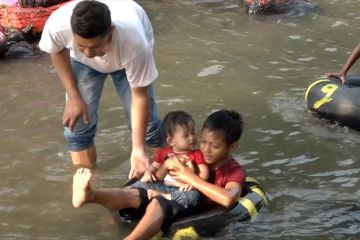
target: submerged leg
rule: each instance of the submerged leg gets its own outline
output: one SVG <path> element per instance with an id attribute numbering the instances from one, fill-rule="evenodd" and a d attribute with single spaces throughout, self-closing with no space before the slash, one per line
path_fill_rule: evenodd
<path id="1" fill-rule="evenodd" d="M 144 215 L 139 222 L 135 228 L 125 239 L 127 240 L 131 240 L 135 239 L 139 240 L 144 239 L 148 239 L 158 233 L 161 228 L 162 224 L 164 220 L 164 213 L 162 209 L 158 200 L 159 199 L 153 199 L 149 204 Z"/>

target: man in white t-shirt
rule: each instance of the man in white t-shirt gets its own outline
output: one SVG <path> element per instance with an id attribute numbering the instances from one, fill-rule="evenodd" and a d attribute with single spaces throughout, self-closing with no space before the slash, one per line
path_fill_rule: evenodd
<path id="1" fill-rule="evenodd" d="M 141 175 L 149 164 L 149 159 L 145 152 L 145 145 L 155 149 L 163 144 L 160 132 L 161 122 L 157 114 L 153 84 L 158 75 L 153 54 L 153 46 L 154 42 L 152 26 L 144 10 L 135 2 L 131 0 L 101 1 L 79 1 L 75 0 L 61 7 L 52 13 L 45 25 L 39 45 L 41 49 L 51 55 L 52 62 L 66 91 L 66 103 L 62 120 L 65 129 L 64 134 L 67 141 L 73 164 L 77 166 L 92 168 L 96 168 L 96 151 L 94 140 L 98 118 L 97 112 L 104 82 L 107 76 L 111 76 L 118 93 L 123 103 L 128 123 L 132 133 L 132 145 L 130 178 Z"/>

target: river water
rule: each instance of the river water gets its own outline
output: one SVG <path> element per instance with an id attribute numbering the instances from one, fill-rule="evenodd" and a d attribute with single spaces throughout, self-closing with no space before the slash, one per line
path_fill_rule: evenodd
<path id="1" fill-rule="evenodd" d="M 211 111 L 222 108 L 235 109 L 243 114 L 246 126 L 236 157 L 245 168 L 250 176 L 255 177 L 266 191 L 271 202 L 268 210 L 249 223 L 235 223 L 217 234 L 213 239 L 360 239 L 360 192 L 359 188 L 360 168 L 359 155 L 360 133 L 316 118 L 307 109 L 304 100 L 305 88 L 320 75 L 331 70 L 339 70 L 349 54 L 359 41 L 360 15 L 360 0 L 317 0 L 318 10 L 311 12 L 297 11 L 288 15 L 251 16 L 238 11 L 236 1 L 167 1 L 141 0 L 140 4 L 146 9 L 153 24 L 156 39 L 155 54 L 159 75 L 156 84 L 158 104 L 161 116 L 174 109 L 184 109 L 194 116 L 199 130 L 203 121 Z M 64 101 L 63 89 L 56 76 L 48 55 L 39 54 L 32 57 L 10 57 L 0 60 L 0 169 L 1 173 L 0 192 L 0 239 L 119 239 L 126 235 L 130 229 L 117 226 L 112 220 L 108 211 L 99 206 L 88 205 L 79 210 L 71 207 L 71 184 L 74 171 L 62 133 L 61 119 Z M 98 150 L 98 172 L 93 184 L 98 187 L 120 187 L 127 179 L 131 146 L 130 136 L 122 110 L 111 81 L 107 81 L 100 108 L 100 121 L 96 142 Z M 359 64 L 352 67 L 352 73 L 359 73 Z"/>

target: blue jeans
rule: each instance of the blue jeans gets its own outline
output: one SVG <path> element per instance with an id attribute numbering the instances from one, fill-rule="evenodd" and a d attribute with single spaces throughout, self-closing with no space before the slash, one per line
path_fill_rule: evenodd
<path id="1" fill-rule="evenodd" d="M 82 98 L 86 103 L 89 116 L 89 123 L 85 125 L 81 116 L 77 121 L 75 130 L 72 132 L 69 128 L 65 127 L 64 131 L 64 135 L 67 141 L 69 150 L 74 152 L 83 150 L 88 148 L 93 144 L 98 122 L 98 108 L 105 80 L 108 74 L 99 72 L 75 60 L 71 59 L 71 63 L 78 89 Z M 150 99 L 150 114 L 145 141 L 145 144 L 150 147 L 156 147 L 161 146 L 163 140 L 160 133 L 161 121 L 158 116 L 157 111 L 153 83 L 146 87 L 148 88 Z M 131 130 L 131 90 L 125 70 L 120 70 L 115 72 L 109 73 L 112 78 L 118 94 L 123 103 L 129 129 Z"/>

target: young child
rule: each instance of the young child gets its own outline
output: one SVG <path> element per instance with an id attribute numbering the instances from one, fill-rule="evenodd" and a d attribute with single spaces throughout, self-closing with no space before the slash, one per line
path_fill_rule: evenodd
<path id="1" fill-rule="evenodd" d="M 169 146 L 158 151 L 153 162 L 145 172 L 141 180 L 143 182 L 164 181 L 165 185 L 180 187 L 180 190 L 187 191 L 191 189 L 191 186 L 172 179 L 170 175 L 164 176 L 169 173 L 165 163 L 164 162 L 171 157 L 175 157 L 184 164 L 198 173 L 198 174 L 202 179 L 207 180 L 209 172 L 203 156 L 199 150 L 195 149 L 196 143 L 195 128 L 195 124 L 193 119 L 190 115 L 183 111 L 172 111 L 165 116 L 163 120 L 162 130 L 167 142 Z"/>
<path id="2" fill-rule="evenodd" d="M 189 168 L 185 166 L 176 158 L 172 157 L 168 167 L 172 172 L 174 179 L 187 183 L 202 193 L 213 202 L 221 205 L 227 208 L 231 208 L 240 196 L 245 182 L 246 175 L 244 170 L 236 161 L 232 156 L 233 152 L 237 149 L 239 140 L 243 130 L 243 123 L 241 115 L 237 112 L 225 110 L 220 110 L 210 115 L 206 120 L 202 129 L 200 148 L 209 167 L 210 175 L 208 182 L 200 177 Z M 107 208 L 115 210 L 134 209 L 132 215 L 141 218 L 139 222 L 134 229 L 125 239 L 148 239 L 156 234 L 162 227 L 166 227 L 170 224 L 174 217 L 184 213 L 188 214 L 192 208 L 186 210 L 179 208 L 175 201 L 170 201 L 159 195 L 149 200 L 147 195 L 147 191 L 143 189 L 127 188 L 117 188 L 95 189 L 90 185 L 91 173 L 89 169 L 79 169 L 74 176 L 73 187 L 73 203 L 74 207 L 78 208 L 88 203 L 97 203 Z"/>
<path id="3" fill-rule="evenodd" d="M 332 72 L 325 74 L 329 77 L 336 77 L 340 79 L 343 84 L 344 82 L 345 84 L 346 80 L 345 78 L 347 73 L 354 63 L 359 59 L 360 55 L 360 44 L 358 44 L 354 49 L 351 54 L 348 58 L 346 62 L 343 66 L 340 72 Z"/>
<path id="4" fill-rule="evenodd" d="M 191 185 L 177 181 L 172 179 L 168 167 L 173 163 L 167 159 L 172 158 L 176 159 L 191 169 L 198 174 L 200 178 L 207 180 L 209 173 L 208 168 L 203 156 L 199 150 L 194 149 L 196 145 L 195 126 L 194 121 L 190 115 L 183 111 L 171 111 L 163 118 L 162 129 L 163 133 L 169 146 L 160 150 L 156 153 L 155 160 L 145 172 L 143 177 L 138 181 L 131 185 L 132 188 L 141 188 L 146 190 L 149 199 L 161 195 L 167 199 L 177 202 L 181 207 L 188 208 L 194 208 L 200 205 L 201 195 L 197 190 L 192 189 Z"/>

